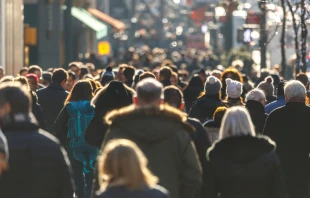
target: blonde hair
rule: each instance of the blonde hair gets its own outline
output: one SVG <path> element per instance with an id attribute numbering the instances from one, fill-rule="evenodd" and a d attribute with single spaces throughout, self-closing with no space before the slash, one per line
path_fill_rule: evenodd
<path id="1" fill-rule="evenodd" d="M 158 182 L 158 178 L 152 174 L 150 170 L 147 167 L 148 162 L 146 158 L 142 152 L 135 143 L 129 140 L 124 139 L 110 140 L 100 156 L 98 161 L 99 173 L 99 182 L 101 190 L 103 190 L 109 186 L 113 182 L 121 180 L 126 187 L 131 190 L 140 189 L 145 186 L 155 186 Z"/>
<path id="2" fill-rule="evenodd" d="M 224 116 L 221 124 L 220 133 L 220 139 L 226 138 L 232 136 L 239 136 L 246 135 L 255 136 L 255 132 L 253 123 L 252 122 L 251 118 L 246 108 L 237 106 L 236 107 L 232 107 L 227 110 Z"/>

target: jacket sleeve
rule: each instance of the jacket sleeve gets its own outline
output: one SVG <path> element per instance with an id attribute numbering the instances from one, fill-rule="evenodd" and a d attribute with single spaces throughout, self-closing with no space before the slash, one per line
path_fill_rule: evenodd
<path id="1" fill-rule="evenodd" d="M 196 101 L 192 106 L 192 107 L 189 112 L 189 117 L 199 119 L 199 111 L 198 106 Z"/>
<path id="2" fill-rule="evenodd" d="M 69 115 L 65 105 L 65 107 L 61 110 L 61 111 L 54 124 L 54 132 L 55 136 L 59 139 L 62 145 L 64 146 L 66 145 L 66 141 L 68 132 L 68 125 Z"/>
<path id="3" fill-rule="evenodd" d="M 95 147 L 100 148 L 107 130 L 107 125 L 103 123 L 103 117 L 97 114 L 95 114 L 88 126 L 88 127 L 85 133 L 85 139 L 88 144 Z"/>
<path id="4" fill-rule="evenodd" d="M 62 184 L 60 185 L 61 187 L 60 198 L 73 198 L 73 196 L 75 189 L 73 178 L 72 176 L 73 176 L 71 167 L 70 162 L 67 155 L 66 151 L 61 147 L 61 151 L 63 156 L 63 174 Z"/>
<path id="5" fill-rule="evenodd" d="M 37 103 L 34 105 L 33 112 L 38 122 L 41 129 L 46 130 L 47 130 L 47 127 L 46 122 L 44 118 L 41 106 Z"/>
<path id="6" fill-rule="evenodd" d="M 181 164 L 180 181 L 180 192 L 181 198 L 191 198 L 195 197 L 197 192 L 201 186 L 202 182 L 202 173 L 200 165 L 194 145 L 186 131 L 183 131 L 179 133 L 180 138 L 180 142 L 183 149 L 183 159 Z"/>

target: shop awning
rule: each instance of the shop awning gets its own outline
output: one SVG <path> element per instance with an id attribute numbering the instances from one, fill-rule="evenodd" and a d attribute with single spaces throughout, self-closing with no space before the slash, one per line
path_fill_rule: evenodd
<path id="1" fill-rule="evenodd" d="M 99 40 L 107 36 L 108 34 L 108 26 L 99 20 L 94 17 L 86 10 L 81 8 L 73 7 L 72 6 L 71 12 L 72 16 L 73 16 L 80 21 L 92 29 L 96 32 L 96 38 Z"/>
<path id="2" fill-rule="evenodd" d="M 123 30 L 126 28 L 124 23 L 104 13 L 96 9 L 89 8 L 88 11 L 90 13 L 97 18 L 108 24 L 117 29 L 122 31 Z"/>

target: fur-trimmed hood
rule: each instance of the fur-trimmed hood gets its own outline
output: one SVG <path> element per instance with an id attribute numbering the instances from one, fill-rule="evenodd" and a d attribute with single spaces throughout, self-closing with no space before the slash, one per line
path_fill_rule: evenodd
<path id="1" fill-rule="evenodd" d="M 234 164 L 246 164 L 252 162 L 256 160 L 263 155 L 268 153 L 275 152 L 276 145 L 269 137 L 265 136 L 259 136 L 255 137 L 251 136 L 233 136 L 235 137 L 230 137 L 222 139 L 217 141 L 208 149 L 207 154 L 207 159 L 212 161 L 212 159 L 217 157 L 227 161 Z"/>
<path id="2" fill-rule="evenodd" d="M 159 107 L 153 106 L 147 106 L 141 107 L 133 105 L 117 110 L 110 112 L 105 118 L 105 122 L 113 127 L 119 127 L 122 131 L 126 131 L 126 135 L 128 135 L 145 142 L 155 142 L 164 139 L 181 130 L 186 131 L 190 134 L 194 132 L 194 128 L 187 123 L 187 118 L 185 114 L 175 108 L 171 107 L 167 105 L 160 105 Z"/>

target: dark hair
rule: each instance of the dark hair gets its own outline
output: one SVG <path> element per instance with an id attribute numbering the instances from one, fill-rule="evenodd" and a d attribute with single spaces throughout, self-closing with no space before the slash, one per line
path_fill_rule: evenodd
<path id="1" fill-rule="evenodd" d="M 93 97 L 93 91 L 92 86 L 89 80 L 80 80 L 73 86 L 72 90 L 68 96 L 65 102 L 65 104 L 69 103 L 70 102 L 81 101 L 85 100 L 89 100 L 90 101 Z"/>
<path id="2" fill-rule="evenodd" d="M 277 97 L 282 96 L 284 96 L 284 88 L 286 81 L 282 81 L 278 84 L 277 91 Z"/>
<path id="3" fill-rule="evenodd" d="M 160 70 L 160 76 L 163 76 L 164 80 L 170 80 L 170 79 L 172 75 L 172 71 L 169 67 L 165 66 L 166 67 L 162 67 Z"/>
<path id="4" fill-rule="evenodd" d="M 308 80 L 308 76 L 307 75 L 303 73 L 300 73 L 296 76 L 296 80 L 300 81 L 304 86 L 307 86 L 309 81 Z"/>
<path id="5" fill-rule="evenodd" d="M 22 73 L 27 71 L 28 73 L 28 68 L 26 67 L 24 67 L 20 70 L 19 75 L 22 75 Z"/>
<path id="6" fill-rule="evenodd" d="M 83 79 L 84 76 L 90 73 L 88 68 L 86 66 L 82 66 L 81 68 L 80 66 L 80 71 L 81 71 L 80 75 L 80 79 Z"/>
<path id="7" fill-rule="evenodd" d="M 28 72 L 29 74 L 34 73 L 37 71 L 40 71 L 42 74 L 42 70 L 41 67 L 40 67 L 37 65 L 33 65 L 29 67 Z"/>
<path id="8" fill-rule="evenodd" d="M 143 81 L 141 80 L 148 78 L 152 78 L 156 79 L 156 76 L 151 72 L 148 71 L 143 73 L 139 76 L 139 81 Z"/>
<path id="9" fill-rule="evenodd" d="M 42 76 L 43 80 L 48 82 L 49 83 L 53 82 L 52 81 L 52 75 L 54 75 L 50 72 L 43 72 Z"/>
<path id="10" fill-rule="evenodd" d="M 179 109 L 183 101 L 183 94 L 181 90 L 177 87 L 173 85 L 172 85 L 164 88 L 164 101 L 169 104 L 169 105 Z"/>
<path id="11" fill-rule="evenodd" d="M 136 69 L 132 66 L 126 66 L 123 72 L 124 75 L 127 80 L 133 80 L 133 76 L 135 75 L 135 71 Z"/>
<path id="12" fill-rule="evenodd" d="M 70 77 L 74 80 L 76 80 L 76 76 L 74 72 L 70 70 L 69 72 L 68 70 L 68 77 Z"/>
<path id="13" fill-rule="evenodd" d="M 20 113 L 28 113 L 30 112 L 31 102 L 30 93 L 25 86 L 21 86 L 21 84 L 20 83 L 12 82 L 7 82 L 0 85 L 0 107 L 1 107 L 6 104 L 9 104 L 11 109 L 11 113 L 13 114 Z"/>
<path id="14" fill-rule="evenodd" d="M 63 70 L 65 69 L 59 68 L 61 69 L 55 69 L 53 73 L 52 79 L 52 83 L 53 82 L 61 84 L 63 81 L 67 81 L 68 77 L 68 75 L 67 71 Z"/>

